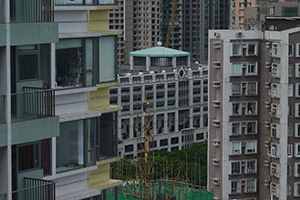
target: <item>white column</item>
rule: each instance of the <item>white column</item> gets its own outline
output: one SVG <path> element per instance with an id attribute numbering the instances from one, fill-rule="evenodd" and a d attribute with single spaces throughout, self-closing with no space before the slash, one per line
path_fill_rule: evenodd
<path id="1" fill-rule="evenodd" d="M 146 57 L 146 71 L 149 72 L 150 70 L 150 66 L 151 62 L 150 57 Z"/>
<path id="2" fill-rule="evenodd" d="M 134 62 L 133 56 L 130 56 L 129 60 L 130 66 L 130 70 L 133 71 L 133 63 L 134 65 L 133 60 Z"/>
<path id="3" fill-rule="evenodd" d="M 51 43 L 51 48 L 50 52 L 51 52 L 50 56 L 51 60 L 50 63 L 51 61 L 50 67 L 51 65 L 51 73 L 50 71 L 51 75 L 51 80 L 48 81 L 51 83 L 48 83 L 52 89 L 55 89 L 57 87 L 56 82 L 56 61 L 55 56 L 56 58 L 55 53 L 55 43 Z"/>
<path id="4" fill-rule="evenodd" d="M 187 67 L 190 67 L 190 56 L 188 56 L 187 61 Z"/>
<path id="5" fill-rule="evenodd" d="M 52 140 L 51 144 L 52 146 L 52 156 L 51 154 L 52 160 L 52 166 L 51 164 L 52 168 L 51 166 L 52 175 L 55 175 L 56 173 L 56 137 L 53 137 Z"/>
<path id="6" fill-rule="evenodd" d="M 177 57 L 173 57 L 172 60 L 172 65 L 173 69 L 176 69 L 176 63 L 177 59 L 176 61 Z"/>

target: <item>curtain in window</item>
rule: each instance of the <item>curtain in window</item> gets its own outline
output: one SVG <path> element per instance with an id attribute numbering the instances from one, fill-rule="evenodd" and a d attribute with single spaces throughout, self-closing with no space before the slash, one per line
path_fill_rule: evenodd
<path id="1" fill-rule="evenodd" d="M 236 142 L 232 143 L 232 148 L 233 146 L 232 150 L 232 154 L 239 153 L 240 153 L 240 143 L 239 142 Z"/>
<path id="2" fill-rule="evenodd" d="M 242 71 L 241 64 L 232 64 L 232 75 L 235 76 L 242 75 Z"/>
<path id="3" fill-rule="evenodd" d="M 99 67 L 100 69 L 99 76 L 99 80 L 100 82 L 113 81 L 115 80 L 115 36 L 111 36 L 109 37 L 103 37 L 99 38 L 99 58 L 100 63 Z"/>
<path id="4" fill-rule="evenodd" d="M 247 152 L 252 152 L 254 149 L 254 142 L 252 141 L 248 142 L 247 143 Z"/>
<path id="5" fill-rule="evenodd" d="M 239 83 L 233 83 L 232 86 L 232 94 L 237 94 L 235 95 L 241 94 L 241 84 Z"/>
<path id="6" fill-rule="evenodd" d="M 248 93 L 246 94 L 251 95 L 255 95 L 256 93 L 256 83 L 248 83 Z"/>

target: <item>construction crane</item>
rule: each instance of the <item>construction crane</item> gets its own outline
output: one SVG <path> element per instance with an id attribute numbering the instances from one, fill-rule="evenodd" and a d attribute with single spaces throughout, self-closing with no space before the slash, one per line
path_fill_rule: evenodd
<path id="1" fill-rule="evenodd" d="M 179 0 L 174 0 L 172 8 L 172 12 L 169 24 L 167 33 L 166 38 L 165 44 L 164 45 L 165 47 L 169 47 L 171 36 L 172 38 L 172 33 L 174 25 L 174 22 L 176 17 L 178 6 L 178 4 Z"/>

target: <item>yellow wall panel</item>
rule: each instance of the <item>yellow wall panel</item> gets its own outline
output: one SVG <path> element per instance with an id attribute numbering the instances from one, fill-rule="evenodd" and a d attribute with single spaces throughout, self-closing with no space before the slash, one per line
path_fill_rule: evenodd
<path id="1" fill-rule="evenodd" d="M 109 30 L 109 10 L 92 10 L 88 12 L 88 31 L 90 32 L 105 31 Z"/>

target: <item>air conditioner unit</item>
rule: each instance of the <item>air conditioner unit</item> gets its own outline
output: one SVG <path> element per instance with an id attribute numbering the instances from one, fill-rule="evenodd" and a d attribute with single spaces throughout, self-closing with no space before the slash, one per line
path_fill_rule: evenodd
<path id="1" fill-rule="evenodd" d="M 270 122 L 269 121 L 265 121 L 265 127 L 268 128 L 270 127 Z"/>
<path id="2" fill-rule="evenodd" d="M 214 32 L 214 37 L 218 38 L 222 35 L 220 33 Z"/>
<path id="3" fill-rule="evenodd" d="M 213 120 L 213 126 L 218 127 L 220 126 L 220 120 Z"/>
<path id="4" fill-rule="evenodd" d="M 265 102 L 265 107 L 268 108 L 270 107 L 270 102 L 265 101 L 267 102 Z"/>
<path id="5" fill-rule="evenodd" d="M 213 81 L 213 87 L 219 88 L 221 83 L 219 82 L 221 81 Z"/>
<path id="6" fill-rule="evenodd" d="M 214 185 L 219 185 L 220 184 L 220 180 L 218 178 L 214 178 L 213 181 Z"/>
<path id="7" fill-rule="evenodd" d="M 220 101 L 216 100 L 213 100 L 213 106 L 216 107 L 220 107 Z"/>
<path id="8" fill-rule="evenodd" d="M 245 35 L 241 32 L 237 32 L 236 34 L 237 35 L 235 36 L 240 38 L 244 36 Z"/>
<path id="9" fill-rule="evenodd" d="M 265 88 L 271 88 L 271 83 L 269 82 L 265 82 Z"/>

